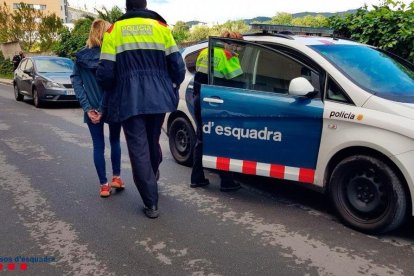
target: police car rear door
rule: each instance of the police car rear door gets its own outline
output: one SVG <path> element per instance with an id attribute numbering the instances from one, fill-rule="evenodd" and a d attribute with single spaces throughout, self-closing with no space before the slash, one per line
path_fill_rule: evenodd
<path id="1" fill-rule="evenodd" d="M 298 77 L 318 77 L 317 73 L 306 65 L 284 53 L 259 44 L 244 41 L 239 43 L 231 40 L 225 40 L 218 38 L 211 38 L 209 42 L 209 85 L 202 85 L 201 92 L 201 109 L 203 129 L 203 166 L 209 168 L 286 179 L 303 182 L 314 183 L 314 176 L 321 138 L 322 127 L 323 105 L 320 97 L 293 96 L 288 94 L 290 81 Z M 214 71 L 220 61 L 216 58 L 231 58 L 235 56 L 239 57 L 242 74 L 230 79 Z M 232 53 L 226 52 L 225 56 L 218 56 L 216 50 L 211 50 L 218 47 L 223 47 Z"/>

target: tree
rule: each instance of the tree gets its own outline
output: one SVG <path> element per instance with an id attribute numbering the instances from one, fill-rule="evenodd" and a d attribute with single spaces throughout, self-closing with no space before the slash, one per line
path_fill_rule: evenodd
<path id="1" fill-rule="evenodd" d="M 212 26 L 211 28 L 207 26 L 195 26 L 190 32 L 186 42 L 192 42 L 204 40 L 211 36 L 220 36 L 224 31 L 228 31 L 239 32 L 242 34 L 247 32 L 250 28 L 243 20 L 239 20 L 233 21 L 230 20 L 224 23 Z"/>
<path id="2" fill-rule="evenodd" d="M 76 20 L 74 28 L 71 32 L 66 28 L 65 28 L 59 32 L 60 38 L 59 43 L 57 43 L 53 49 L 57 55 L 64 57 L 74 58 L 76 53 L 83 47 L 85 46 L 89 33 L 90 28 L 92 23 L 92 19 L 87 18 Z"/>
<path id="3" fill-rule="evenodd" d="M 89 35 L 90 28 L 92 23 L 95 18 L 88 16 L 83 16 L 85 17 L 76 21 L 72 32 L 67 29 L 61 31 L 59 43 L 56 44 L 53 49 L 57 55 L 64 57 L 74 58 L 76 54 L 81 48 L 85 46 Z M 119 7 L 115 6 L 111 10 L 107 10 L 105 7 L 99 11 L 97 10 L 98 14 L 98 18 L 105 20 L 113 24 L 123 13 Z"/>
<path id="4" fill-rule="evenodd" d="M 275 15 L 277 16 L 272 17 L 270 21 L 266 22 L 267 23 L 279 25 L 292 25 L 292 22 L 293 18 L 292 14 L 291 14 L 284 12 L 280 12 Z"/>
<path id="5" fill-rule="evenodd" d="M 63 27 L 60 18 L 55 15 L 57 14 L 44 14 L 42 11 L 34 9 L 31 5 L 23 3 L 19 3 L 17 8 L 12 13 L 5 2 L 0 7 L 0 33 L 0 42 L 19 41 L 25 51 L 30 51 L 35 44 L 39 43 L 42 50 L 49 50 L 52 45 L 52 43 L 56 41 L 58 36 L 58 30 Z"/>
<path id="6" fill-rule="evenodd" d="M 5 2 L 4 1 L 2 5 L 0 5 L 0 26 L 2 26 L 0 29 L 0 42 L 8 42 L 11 35 L 10 33 L 11 27 L 11 13 L 9 8 Z"/>
<path id="7" fill-rule="evenodd" d="M 41 11 L 33 8 L 29 5 L 21 2 L 18 8 L 13 13 L 11 17 L 12 22 L 12 28 L 11 30 L 15 40 L 19 40 L 23 44 L 23 48 L 29 51 L 33 45 L 39 37 L 39 25 L 42 21 L 43 15 Z"/>
<path id="8" fill-rule="evenodd" d="M 38 33 L 39 31 L 40 48 L 43 52 L 44 51 L 51 49 L 54 43 L 56 43 L 59 36 L 59 31 L 62 29 L 63 25 L 59 17 L 56 16 L 56 14 L 46 15 L 42 20 L 42 22 L 39 26 Z"/>
<path id="9" fill-rule="evenodd" d="M 95 9 L 95 10 L 98 14 L 98 18 L 100 18 L 107 21 L 111 23 L 114 23 L 117 19 L 123 15 L 123 11 L 118 6 L 114 6 L 111 10 L 109 10 L 105 7 L 102 8 L 102 10 L 99 10 Z"/>
<path id="10" fill-rule="evenodd" d="M 190 28 L 189 27 L 185 22 L 181 21 L 177 21 L 172 30 L 172 33 L 174 38 L 177 43 L 181 43 L 187 40 L 190 34 L 189 31 Z"/>
<path id="11" fill-rule="evenodd" d="M 247 32 L 250 28 L 243 20 L 239 20 L 233 21 L 229 20 L 223 24 L 217 26 L 217 28 L 215 27 L 213 27 L 214 32 L 216 35 L 220 35 L 225 31 L 230 31 L 242 33 L 242 34 Z"/>
<path id="12" fill-rule="evenodd" d="M 325 17 L 320 15 L 314 16 L 309 15 L 302 17 L 298 18 L 294 18 L 291 22 L 292 25 L 295 26 L 299 26 L 318 27 L 327 27 L 329 24 L 328 18 Z"/>
<path id="13" fill-rule="evenodd" d="M 336 35 L 342 36 L 356 40 L 360 42 L 376 46 L 380 48 L 394 53 L 410 60 L 414 62 L 414 1 L 407 5 L 399 1 L 387 0 L 377 6 L 373 6 L 373 10 L 368 10 L 367 6 L 360 8 L 355 14 L 351 14 L 344 17 L 335 16 L 329 19 L 330 26 L 335 29 Z"/>
<path id="14" fill-rule="evenodd" d="M 207 26 L 202 25 L 200 26 L 196 26 L 192 28 L 194 29 L 190 32 L 189 41 L 199 41 L 207 39 L 211 34 L 212 36 L 212 30 Z"/>

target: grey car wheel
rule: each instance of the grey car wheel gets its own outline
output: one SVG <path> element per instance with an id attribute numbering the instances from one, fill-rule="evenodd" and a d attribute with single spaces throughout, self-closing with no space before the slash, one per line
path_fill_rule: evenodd
<path id="1" fill-rule="evenodd" d="M 37 109 L 38 108 L 42 107 L 42 101 L 40 99 L 37 91 L 35 87 L 33 90 L 33 99 L 34 105 Z"/>
<path id="2" fill-rule="evenodd" d="M 14 84 L 14 92 L 15 100 L 18 101 L 22 101 L 24 99 L 24 95 L 21 94 L 17 84 Z"/>

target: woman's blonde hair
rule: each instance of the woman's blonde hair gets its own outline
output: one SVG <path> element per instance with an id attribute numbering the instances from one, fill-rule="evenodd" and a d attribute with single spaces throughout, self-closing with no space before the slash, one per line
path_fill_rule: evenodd
<path id="1" fill-rule="evenodd" d="M 95 19 L 92 23 L 88 39 L 86 43 L 87 47 L 90 48 L 97 47 L 101 47 L 104 34 L 111 24 L 108 22 L 104 20 L 100 19 Z"/>

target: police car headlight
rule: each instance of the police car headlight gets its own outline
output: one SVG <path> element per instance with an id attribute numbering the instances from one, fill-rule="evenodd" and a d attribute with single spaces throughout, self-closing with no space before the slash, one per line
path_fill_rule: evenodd
<path id="1" fill-rule="evenodd" d="M 51 81 L 49 81 L 45 80 L 44 82 L 43 80 L 43 83 L 46 89 L 47 88 L 61 88 L 65 87 L 61 84 Z"/>

